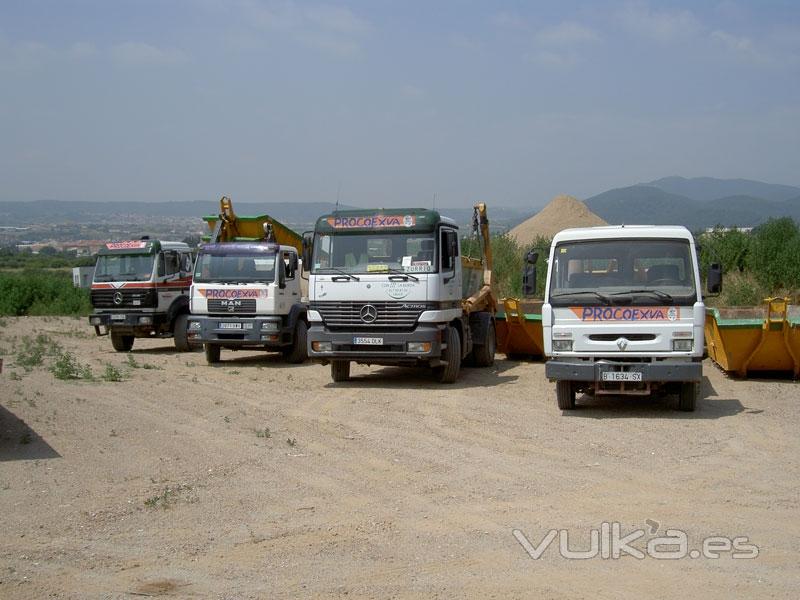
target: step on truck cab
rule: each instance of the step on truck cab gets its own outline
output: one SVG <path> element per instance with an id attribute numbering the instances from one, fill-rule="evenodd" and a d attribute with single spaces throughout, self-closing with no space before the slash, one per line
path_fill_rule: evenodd
<path id="1" fill-rule="evenodd" d="M 240 217 L 235 215 L 229 198 L 222 198 L 220 215 L 204 217 L 211 231 L 208 242 L 200 246 L 195 263 L 193 284 L 191 290 L 191 313 L 188 324 L 188 337 L 191 344 L 203 345 L 208 364 L 220 362 L 221 350 L 257 349 L 281 352 L 289 362 L 298 363 L 307 359 L 307 310 L 303 300 L 301 269 L 298 255 L 303 238 L 267 215 Z"/>
<path id="2" fill-rule="evenodd" d="M 680 410 L 694 411 L 701 386 L 705 311 L 701 289 L 696 249 L 692 235 L 686 228 L 675 226 L 614 226 L 563 230 L 554 237 L 550 250 L 542 316 L 547 378 L 555 382 L 558 407 L 564 410 L 575 408 L 576 393 L 644 395 L 659 389 L 678 393 Z M 709 292 L 718 292 L 721 286 L 721 273 L 717 265 L 712 265 L 708 277 Z"/>
<path id="3" fill-rule="evenodd" d="M 314 232 L 305 238 L 304 263 L 309 265 L 309 357 L 323 364 L 330 364 L 332 381 L 340 382 L 349 379 L 351 362 L 372 365 L 403 365 L 431 367 L 440 382 L 455 382 L 465 358 L 477 366 L 490 366 L 494 361 L 496 299 L 492 288 L 491 271 L 491 252 L 485 204 L 475 206 L 474 224 L 481 237 L 482 259 L 462 258 L 458 226 L 453 220 L 427 209 L 377 209 L 338 211 L 318 218 Z"/>
<path id="4" fill-rule="evenodd" d="M 109 335 L 114 349 L 119 352 L 130 351 L 136 338 L 161 338 L 174 337 L 175 348 L 184 352 L 190 349 L 186 335 L 186 321 L 189 310 L 189 296 L 192 268 L 192 250 L 186 243 L 143 238 L 139 240 L 108 242 L 98 253 L 90 294 L 93 311 L 88 320 L 98 336 Z"/>

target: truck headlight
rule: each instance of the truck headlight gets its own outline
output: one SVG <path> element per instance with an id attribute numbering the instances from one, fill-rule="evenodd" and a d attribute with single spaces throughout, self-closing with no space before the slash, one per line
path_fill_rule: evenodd
<path id="1" fill-rule="evenodd" d="M 91 317 L 90 320 L 90 324 L 93 325 L 101 325 L 102 323 L 102 318 L 100 317 Z"/>
<path id="2" fill-rule="evenodd" d="M 430 352 L 431 348 L 431 342 L 408 342 L 407 346 L 408 352 L 421 353 L 425 353 Z"/>
<path id="3" fill-rule="evenodd" d="M 278 329 L 278 323 L 273 321 L 266 321 L 261 323 L 261 331 L 277 331 Z"/>
<path id="4" fill-rule="evenodd" d="M 683 352 L 687 351 L 691 351 L 693 346 L 693 339 L 673 339 L 672 343 L 672 347 L 673 351 L 679 351 Z"/>
<path id="5" fill-rule="evenodd" d="M 201 328 L 201 323 L 198 321 L 190 321 L 188 327 L 189 331 L 199 331 Z"/>
<path id="6" fill-rule="evenodd" d="M 573 340 L 552 340 L 552 347 L 553 351 L 568 352 L 572 351 L 573 347 Z"/>
<path id="7" fill-rule="evenodd" d="M 312 350 L 316 352 L 332 352 L 332 342 L 317 341 L 313 341 L 312 344 Z"/>
<path id="8" fill-rule="evenodd" d="M 138 320 L 139 324 L 142 325 L 151 325 L 153 321 L 151 316 L 140 316 Z"/>

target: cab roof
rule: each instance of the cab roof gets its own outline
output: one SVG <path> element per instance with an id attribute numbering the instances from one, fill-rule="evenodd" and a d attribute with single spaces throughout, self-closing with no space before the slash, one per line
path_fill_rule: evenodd
<path id="1" fill-rule="evenodd" d="M 685 239 L 692 242 L 693 237 L 690 231 L 684 226 L 670 225 L 623 225 L 619 226 L 605 226 L 565 229 L 556 234 L 553 239 L 553 243 L 572 241 L 606 240 L 611 239 L 637 239 L 648 238 L 671 239 Z"/>
<path id="2" fill-rule="evenodd" d="M 316 223 L 315 230 L 322 233 L 345 232 L 356 232 L 360 233 L 384 231 L 432 232 L 438 224 L 443 223 L 456 226 L 453 220 L 442 216 L 438 211 L 422 208 L 381 208 L 379 209 L 359 209 L 338 211 L 319 217 Z"/>

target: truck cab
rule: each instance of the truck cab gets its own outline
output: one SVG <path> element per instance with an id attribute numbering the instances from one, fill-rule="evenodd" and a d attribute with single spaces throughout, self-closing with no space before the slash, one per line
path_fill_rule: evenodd
<path id="1" fill-rule="evenodd" d="M 266 241 L 210 243 L 201 246 L 195 263 L 194 280 L 191 289 L 191 314 L 188 324 L 188 336 L 191 343 L 204 345 L 207 362 L 211 364 L 219 362 L 221 349 L 257 348 L 282 352 L 290 362 L 302 362 L 306 357 L 306 308 L 301 302 L 301 280 L 297 248 Z"/>
<path id="2" fill-rule="evenodd" d="M 348 380 L 351 363 L 432 367 L 441 382 L 455 382 L 463 359 L 474 351 L 482 357 L 479 361 L 490 365 L 494 355 L 494 322 L 486 291 L 481 296 L 482 304 L 470 312 L 464 309 L 463 299 L 481 290 L 481 262 L 477 268 L 467 268 L 460 255 L 460 243 L 457 223 L 435 211 L 417 208 L 340 211 L 318 218 L 312 238 L 307 240 L 304 258 L 309 270 L 309 357 L 330 366 L 333 381 Z"/>
<path id="3" fill-rule="evenodd" d="M 701 384 L 705 309 L 701 288 L 696 249 L 692 234 L 682 226 L 620 226 L 567 229 L 555 235 L 550 250 L 542 316 L 547 377 L 556 383 L 557 405 L 564 410 L 574 409 L 576 393 L 645 395 L 659 389 L 678 392 L 680 410 L 694 410 Z"/>
<path id="4" fill-rule="evenodd" d="M 137 240 L 108 242 L 98 253 L 90 294 L 93 310 L 88 322 L 94 326 L 97 335 L 110 335 L 114 349 L 121 352 L 131 350 L 135 338 L 174 337 L 176 349 L 183 351 L 190 350 L 186 336 L 186 318 L 189 311 L 189 293 L 192 269 L 192 252 L 187 243 L 144 239 Z"/>

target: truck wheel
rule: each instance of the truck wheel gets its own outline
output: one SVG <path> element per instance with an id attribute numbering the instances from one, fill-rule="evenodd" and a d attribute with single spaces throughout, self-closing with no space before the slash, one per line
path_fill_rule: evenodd
<path id="1" fill-rule="evenodd" d="M 433 371 L 436 378 L 440 383 L 454 383 L 457 379 L 459 374 L 461 362 L 461 342 L 459 332 L 453 326 L 447 326 L 446 333 L 447 347 L 442 357 L 446 364 L 442 366 L 435 367 Z"/>
<path id="2" fill-rule="evenodd" d="M 208 365 L 215 364 L 220 362 L 221 346 L 214 344 L 204 344 L 205 355 Z"/>
<path id="3" fill-rule="evenodd" d="M 181 352 L 187 352 L 192 349 L 189 343 L 187 327 L 188 316 L 186 313 L 182 313 L 175 318 L 173 326 L 173 335 L 175 348 Z"/>
<path id="4" fill-rule="evenodd" d="M 494 323 L 490 323 L 487 330 L 485 344 L 474 346 L 472 354 L 473 356 L 473 362 L 476 367 L 488 367 L 493 365 L 496 348 L 496 335 Z"/>
<path id="5" fill-rule="evenodd" d="M 287 362 L 296 364 L 304 362 L 307 358 L 308 354 L 307 347 L 307 324 L 302 320 L 298 320 L 297 324 L 295 328 L 293 344 L 286 350 L 284 350 L 284 356 Z"/>
<path id="6" fill-rule="evenodd" d="M 118 352 L 127 352 L 132 349 L 134 341 L 134 335 L 123 335 L 112 331 L 110 335 L 113 348 Z"/>
<path id="7" fill-rule="evenodd" d="M 679 398 L 679 410 L 687 412 L 691 412 L 695 410 L 697 397 L 699 390 L 699 386 L 697 382 L 683 382 L 680 387 Z"/>
<path id="8" fill-rule="evenodd" d="M 333 360 L 331 363 L 331 377 L 334 382 L 344 382 L 349 380 L 350 374 L 350 361 L 344 360 Z"/>
<path id="9" fill-rule="evenodd" d="M 562 410 L 571 410 L 575 408 L 575 403 L 576 397 L 575 388 L 571 381 L 559 380 L 556 383 L 556 392 L 558 408 Z"/>

